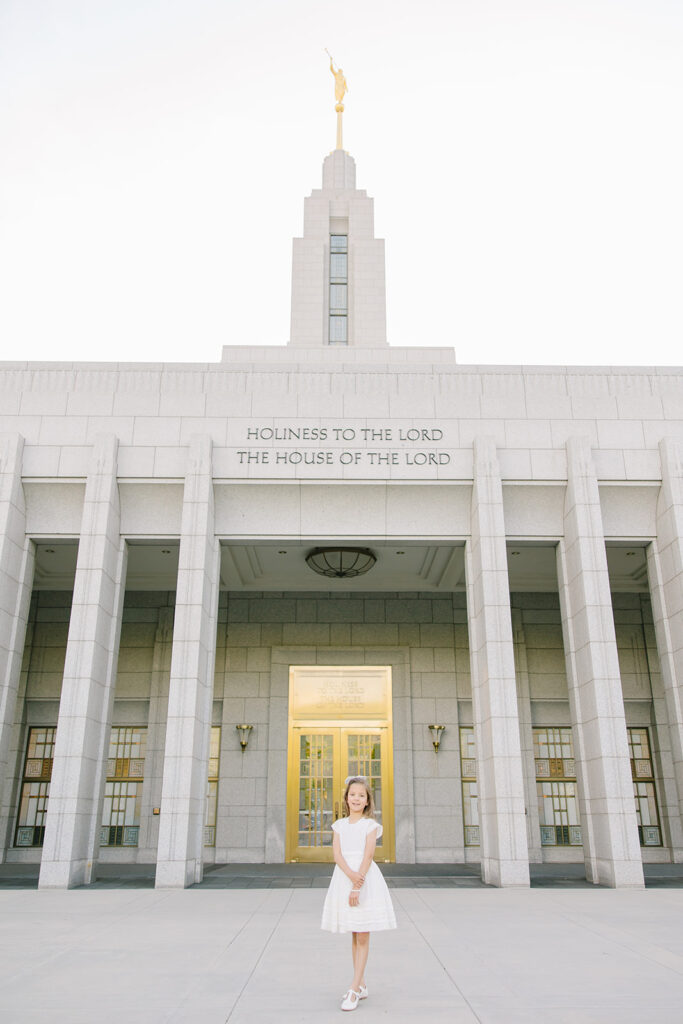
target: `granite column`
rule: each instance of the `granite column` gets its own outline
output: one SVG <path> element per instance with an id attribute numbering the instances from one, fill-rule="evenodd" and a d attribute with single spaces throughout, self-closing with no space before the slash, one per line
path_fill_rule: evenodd
<path id="1" fill-rule="evenodd" d="M 19 434 L 0 436 L 0 802 L 4 805 L 3 797 L 9 772 L 8 754 L 15 715 L 18 688 L 25 642 L 34 566 L 34 545 L 26 536 L 25 504 L 21 479 L 24 440 Z M 3 859 L 8 842 L 9 815 L 3 805 L 0 809 L 0 863 Z"/>
<path id="2" fill-rule="evenodd" d="M 612 887 L 640 887 L 644 885 L 616 640 L 598 485 L 588 439 L 576 436 L 566 441 L 568 477 L 564 511 L 564 536 L 557 548 L 558 580 L 570 708 L 573 724 L 579 800 L 587 880 Z"/>
<path id="3" fill-rule="evenodd" d="M 202 435 L 193 437 L 190 444 L 188 471 L 185 478 L 165 747 L 156 878 L 156 888 L 183 888 L 201 881 L 203 870 L 203 837 L 214 682 L 220 559 L 220 547 L 214 532 L 214 511 L 211 438 Z"/>
<path id="4" fill-rule="evenodd" d="M 474 724 L 476 736 L 482 876 L 484 882 L 498 886 L 529 886 L 529 871 L 522 764 L 503 507 L 502 487 L 494 440 L 481 437 L 474 442 L 474 478 L 471 508 L 471 537 L 466 546 L 467 602 Z"/>
<path id="5" fill-rule="evenodd" d="M 92 882 L 99 846 L 106 757 L 110 740 L 112 710 L 120 636 L 126 567 L 126 545 L 120 535 L 120 510 L 117 477 L 118 439 L 112 435 L 100 435 L 95 442 L 87 477 L 59 711 L 45 835 L 39 881 L 40 888 L 67 888 Z"/>
<path id="6" fill-rule="evenodd" d="M 659 657 L 671 744 L 671 749 L 678 800 L 679 815 L 683 813 L 683 463 L 680 444 L 670 438 L 660 441 L 662 481 L 657 503 L 656 538 L 648 547 L 648 568 L 657 650 Z M 679 835 L 671 835 L 674 860 L 680 861 L 683 857 Z"/>

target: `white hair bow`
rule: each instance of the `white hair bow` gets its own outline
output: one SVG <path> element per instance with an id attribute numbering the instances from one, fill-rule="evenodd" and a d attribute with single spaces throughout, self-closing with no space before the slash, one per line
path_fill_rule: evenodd
<path id="1" fill-rule="evenodd" d="M 357 781 L 362 782 L 368 785 L 367 779 L 363 776 L 351 775 L 346 778 L 344 784 L 346 786 L 352 781 Z"/>

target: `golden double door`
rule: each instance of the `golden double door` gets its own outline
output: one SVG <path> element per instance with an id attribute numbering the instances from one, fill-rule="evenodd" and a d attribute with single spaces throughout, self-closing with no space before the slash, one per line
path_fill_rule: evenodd
<path id="1" fill-rule="evenodd" d="M 384 712 L 381 718 L 361 717 L 364 710 L 377 711 L 376 701 L 355 701 L 353 706 L 358 718 L 353 718 L 330 697 L 329 679 L 324 691 L 329 711 L 342 711 L 341 717 L 312 719 L 305 711 L 322 710 L 319 701 L 301 700 L 302 686 L 308 698 L 320 679 L 320 670 L 312 677 L 297 678 L 298 695 L 292 686 L 290 698 L 289 746 L 287 800 L 287 861 L 332 862 L 333 821 L 344 816 L 343 794 L 347 777 L 357 775 L 367 778 L 373 790 L 376 818 L 383 824 L 383 834 L 377 842 L 375 860 L 393 861 L 394 857 L 391 721 Z M 376 679 L 363 677 L 363 670 L 346 669 L 354 692 L 363 696 L 365 684 L 371 692 Z M 338 682 L 340 670 L 335 668 L 334 673 Z M 293 719 L 292 711 L 301 716 Z"/>

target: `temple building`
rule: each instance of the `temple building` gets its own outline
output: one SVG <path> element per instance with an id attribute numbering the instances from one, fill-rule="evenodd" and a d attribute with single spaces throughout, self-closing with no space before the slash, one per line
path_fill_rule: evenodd
<path id="1" fill-rule="evenodd" d="M 683 861 L 683 370 L 676 368 L 470 366 L 458 364 L 450 347 L 392 348 L 386 337 L 384 242 L 374 236 L 373 200 L 356 187 L 356 163 L 340 145 L 323 162 L 322 185 L 305 200 L 303 237 L 293 240 L 291 339 L 285 347 L 224 347 L 220 363 L 2 363 L 0 372 L 0 860 L 40 864 L 40 888 L 66 888 L 94 881 L 99 863 L 155 863 L 157 887 L 184 887 L 201 880 L 205 864 L 327 861 L 346 776 L 360 774 L 371 779 L 385 831 L 376 855 L 382 862 L 480 864 L 483 880 L 497 886 L 528 886 L 530 863 L 580 862 L 591 882 L 614 887 L 641 887 L 644 861 Z"/>

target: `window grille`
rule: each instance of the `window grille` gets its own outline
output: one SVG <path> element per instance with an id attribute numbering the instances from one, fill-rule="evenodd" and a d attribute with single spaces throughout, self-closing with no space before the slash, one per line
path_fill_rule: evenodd
<path id="1" fill-rule="evenodd" d="M 648 728 L 630 728 L 627 730 L 639 836 L 641 846 L 661 846 L 662 842 L 650 741 Z"/>
<path id="2" fill-rule="evenodd" d="M 545 727 L 533 729 L 534 752 L 541 839 L 542 846 L 582 846 L 572 731 L 570 727 Z"/>
<path id="3" fill-rule="evenodd" d="M 221 727 L 211 727 L 206 806 L 205 810 L 204 847 L 214 847 L 216 842 L 217 805 L 218 797 Z"/>
<path id="4" fill-rule="evenodd" d="M 134 847 L 138 845 L 147 731 L 145 727 L 112 727 L 109 752 L 106 768 L 106 778 L 100 841 L 101 846 L 117 846 Z"/>
<path id="5" fill-rule="evenodd" d="M 15 847 L 41 847 L 44 841 L 45 825 L 55 744 L 56 727 L 33 727 L 29 731 L 15 837 Z"/>
<path id="6" fill-rule="evenodd" d="M 330 235 L 330 248 L 329 333 L 329 344 L 348 344 L 348 235 Z"/>
<path id="7" fill-rule="evenodd" d="M 463 816 L 464 842 L 465 846 L 480 846 L 480 834 L 478 812 L 478 796 L 476 770 L 476 750 L 473 726 L 460 727 L 461 776 L 462 782 Z"/>

